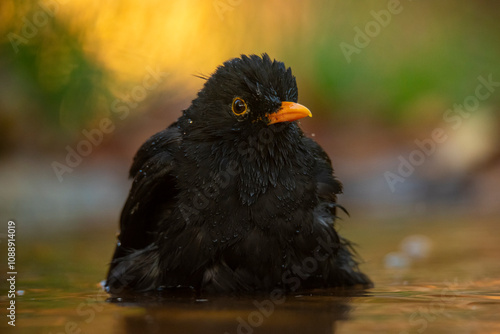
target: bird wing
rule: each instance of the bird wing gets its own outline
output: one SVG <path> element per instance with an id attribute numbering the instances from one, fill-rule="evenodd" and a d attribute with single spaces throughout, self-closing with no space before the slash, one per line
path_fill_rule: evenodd
<path id="1" fill-rule="evenodd" d="M 121 213 L 119 243 L 114 254 L 110 272 L 116 259 L 128 255 L 132 251 L 146 248 L 154 242 L 157 234 L 158 223 L 168 217 L 175 204 L 175 197 L 178 192 L 176 187 L 175 178 L 172 174 L 175 166 L 174 157 L 181 141 L 181 134 L 175 123 L 166 129 L 154 135 L 143 144 L 136 154 L 130 170 L 130 177 L 134 179 L 129 195 Z"/>
<path id="2" fill-rule="evenodd" d="M 315 141 L 310 138 L 304 137 L 304 142 L 313 154 L 316 160 L 315 173 L 317 190 L 320 200 L 329 202 L 336 203 L 336 195 L 342 193 L 342 183 L 334 177 L 331 161 L 326 153 Z"/>
<path id="3" fill-rule="evenodd" d="M 359 285 L 372 288 L 373 284 L 369 278 L 358 269 L 357 254 L 352 245 L 349 241 L 337 234 L 333 227 L 336 217 L 336 209 L 339 208 L 347 213 L 347 211 L 340 205 L 336 203 L 336 195 L 342 194 L 342 184 L 333 174 L 333 170 L 330 159 L 324 150 L 313 140 L 309 138 L 305 138 L 306 144 L 313 153 L 316 160 L 315 172 L 318 198 L 320 200 L 314 212 L 314 219 L 316 223 L 316 227 L 323 230 L 323 236 L 326 240 L 330 240 L 337 245 L 336 255 L 331 258 L 330 261 L 325 261 L 322 265 L 323 278 L 328 286 L 348 286 Z M 330 227 L 325 229 L 325 225 Z"/>

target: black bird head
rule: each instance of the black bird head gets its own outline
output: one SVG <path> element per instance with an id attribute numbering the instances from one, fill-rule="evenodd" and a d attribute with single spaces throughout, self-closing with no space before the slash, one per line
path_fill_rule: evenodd
<path id="1" fill-rule="evenodd" d="M 223 65 L 218 67 L 214 74 L 208 79 L 189 109 L 185 110 L 185 118 L 189 125 L 190 131 L 194 136 L 202 132 L 202 137 L 206 139 L 211 136 L 221 137 L 225 134 L 244 131 L 248 130 L 254 132 L 260 128 L 283 122 L 289 122 L 312 115 L 307 108 L 297 103 L 298 92 L 295 78 L 292 74 L 291 69 L 286 67 L 282 62 L 271 60 L 267 54 L 263 54 L 261 58 L 256 55 L 246 55 L 226 61 Z"/>

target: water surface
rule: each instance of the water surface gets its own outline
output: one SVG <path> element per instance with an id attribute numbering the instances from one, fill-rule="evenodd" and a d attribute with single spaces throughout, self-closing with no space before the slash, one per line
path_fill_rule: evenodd
<path id="1" fill-rule="evenodd" d="M 0 326 L 12 332 L 29 333 L 297 333 L 500 333 L 500 246 L 496 219 L 438 219 L 424 222 L 378 222 L 365 223 L 352 219 L 342 225 L 341 231 L 350 239 L 355 240 L 364 262 L 360 267 L 375 281 L 375 288 L 364 291 L 316 291 L 272 300 L 268 295 L 245 297 L 212 297 L 200 298 L 187 293 L 157 297 L 113 299 L 102 290 L 99 283 L 105 277 L 106 267 L 114 247 L 114 230 L 92 226 L 82 231 L 69 231 L 52 234 L 42 231 L 18 231 L 18 276 L 17 289 L 23 292 L 16 298 L 17 316 L 15 329 L 7 327 L 5 318 Z M 1 296 L 2 303 L 7 300 L 5 296 Z"/>

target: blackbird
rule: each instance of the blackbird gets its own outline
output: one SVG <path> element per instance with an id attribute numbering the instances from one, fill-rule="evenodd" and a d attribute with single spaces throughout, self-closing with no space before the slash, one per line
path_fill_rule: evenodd
<path id="1" fill-rule="evenodd" d="M 297 103 L 298 93 L 295 77 L 284 64 L 265 55 L 245 55 L 229 60 L 218 67 L 212 76 L 206 78 L 203 88 L 175 123 L 148 139 L 136 153 L 130 172 L 133 183 L 121 215 L 118 240 L 106 281 L 106 290 L 111 293 L 151 291 L 182 287 L 208 293 L 232 293 L 280 290 L 286 292 L 329 287 L 372 287 L 370 279 L 358 270 L 355 254 L 349 242 L 337 234 L 335 228 L 336 210 L 342 207 L 336 203 L 336 195 L 342 192 L 342 184 L 335 178 L 329 157 L 315 141 L 305 136 L 295 120 L 312 115 L 307 108 Z"/>

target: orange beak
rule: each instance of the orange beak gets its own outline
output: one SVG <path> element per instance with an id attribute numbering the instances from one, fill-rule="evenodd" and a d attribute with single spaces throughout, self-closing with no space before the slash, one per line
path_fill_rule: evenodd
<path id="1" fill-rule="evenodd" d="M 266 115 L 269 121 L 268 124 L 272 124 L 276 123 L 290 121 L 294 121 L 306 117 L 312 117 L 312 114 L 309 109 L 302 105 L 297 103 L 291 102 L 282 102 L 281 106 L 277 112 L 268 114 Z"/>

